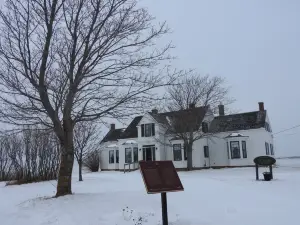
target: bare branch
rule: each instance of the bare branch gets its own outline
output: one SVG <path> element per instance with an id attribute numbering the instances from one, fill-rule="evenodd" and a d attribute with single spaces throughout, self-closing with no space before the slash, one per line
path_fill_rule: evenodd
<path id="1" fill-rule="evenodd" d="M 155 21 L 146 9 L 138 7 L 137 0 L 43 0 L 7 0 L 4 8 L 0 12 L 0 59 L 2 66 L 0 70 L 0 121 L 16 125 L 25 125 L 42 124 L 53 129 L 59 140 L 62 151 L 60 172 L 57 189 L 57 196 L 71 193 L 71 174 L 74 158 L 74 127 L 77 123 L 108 118 L 120 118 L 136 114 L 148 108 L 156 99 L 161 97 L 156 90 L 164 86 L 172 85 L 182 71 L 171 71 L 168 65 L 170 59 L 169 50 L 173 47 L 169 44 L 161 48 L 156 46 L 157 40 L 169 32 L 165 22 L 154 25 Z"/>
<path id="2" fill-rule="evenodd" d="M 213 118 L 213 110 L 221 103 L 231 103 L 233 100 L 228 97 L 229 89 L 225 85 L 225 80 L 219 77 L 212 77 L 206 76 L 202 77 L 196 74 L 187 74 L 177 85 L 171 86 L 168 89 L 167 95 L 168 101 L 168 108 L 172 113 L 165 113 L 165 121 L 160 125 L 164 128 L 163 131 L 172 139 L 178 139 L 184 141 L 184 149 L 187 155 L 188 169 L 192 169 L 192 151 L 194 142 L 202 138 L 208 138 L 215 135 L 209 131 L 209 125 Z"/>

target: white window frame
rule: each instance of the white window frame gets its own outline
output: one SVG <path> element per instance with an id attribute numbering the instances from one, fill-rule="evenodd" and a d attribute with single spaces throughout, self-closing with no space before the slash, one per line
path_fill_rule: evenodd
<path id="1" fill-rule="evenodd" d="M 133 160 L 132 157 L 132 149 L 130 146 L 129 148 L 125 148 L 125 163 L 130 163 L 134 162 L 131 160 Z M 130 151 L 130 157 L 131 161 L 129 162 L 127 156 L 127 152 Z"/>
<path id="2" fill-rule="evenodd" d="M 178 162 L 178 161 L 182 161 L 183 160 L 182 153 L 182 144 L 180 143 L 174 143 L 172 147 L 173 155 L 173 161 Z M 175 157 L 174 151 L 175 153 L 175 151 L 179 152 L 180 152 L 180 159 L 176 160 Z M 177 149 L 175 150 L 175 147 L 178 147 L 179 145 L 179 149 Z"/>
<path id="3" fill-rule="evenodd" d="M 231 159 L 241 159 L 241 154 L 240 141 L 230 141 L 230 147 Z M 233 152 L 234 150 L 232 144 L 234 143 L 238 143 L 238 147 L 239 157 L 232 157 L 234 156 Z"/>

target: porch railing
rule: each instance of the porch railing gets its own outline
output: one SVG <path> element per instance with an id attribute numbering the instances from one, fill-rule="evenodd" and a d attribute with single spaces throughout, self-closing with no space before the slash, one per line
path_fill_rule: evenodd
<path id="1" fill-rule="evenodd" d="M 135 162 L 131 162 L 133 163 L 125 163 L 124 166 L 124 174 L 126 171 L 126 167 L 127 167 L 129 172 L 130 172 L 132 167 L 132 169 L 136 169 L 134 168 Z"/>

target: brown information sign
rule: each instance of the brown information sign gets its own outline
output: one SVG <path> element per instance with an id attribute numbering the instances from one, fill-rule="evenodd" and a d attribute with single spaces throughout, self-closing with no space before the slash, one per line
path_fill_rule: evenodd
<path id="1" fill-rule="evenodd" d="M 146 189 L 148 194 L 149 194 L 178 191 L 183 191 L 184 189 L 176 170 L 174 166 L 172 161 L 140 161 L 139 163 L 141 172 Z"/>

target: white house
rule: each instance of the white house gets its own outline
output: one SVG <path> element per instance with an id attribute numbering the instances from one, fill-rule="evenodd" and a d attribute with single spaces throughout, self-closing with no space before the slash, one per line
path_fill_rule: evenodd
<path id="1" fill-rule="evenodd" d="M 197 129 L 202 129 L 207 126 L 206 135 L 193 143 L 193 169 L 230 167 L 253 166 L 253 159 L 258 156 L 265 155 L 275 155 L 272 132 L 270 123 L 267 112 L 264 108 L 264 103 L 260 102 L 259 107 L 257 111 L 236 114 L 224 115 L 224 105 L 219 105 L 219 115 L 215 117 L 209 107 L 194 107 L 192 104 L 189 110 L 197 115 L 197 120 L 195 122 Z M 124 170 L 124 164 L 130 164 L 132 169 L 138 169 L 138 161 L 143 160 L 172 160 L 176 169 L 183 169 L 187 168 L 187 156 L 183 146 L 184 146 L 183 140 L 174 137 L 174 135 L 167 131 L 165 124 L 171 123 L 170 120 L 175 114 L 178 118 L 184 118 L 185 114 L 185 110 L 173 112 L 159 113 L 156 109 L 144 115 L 134 118 L 127 128 L 120 129 L 116 129 L 113 123 L 110 130 L 101 142 L 102 147 L 100 164 L 101 170 Z"/>

